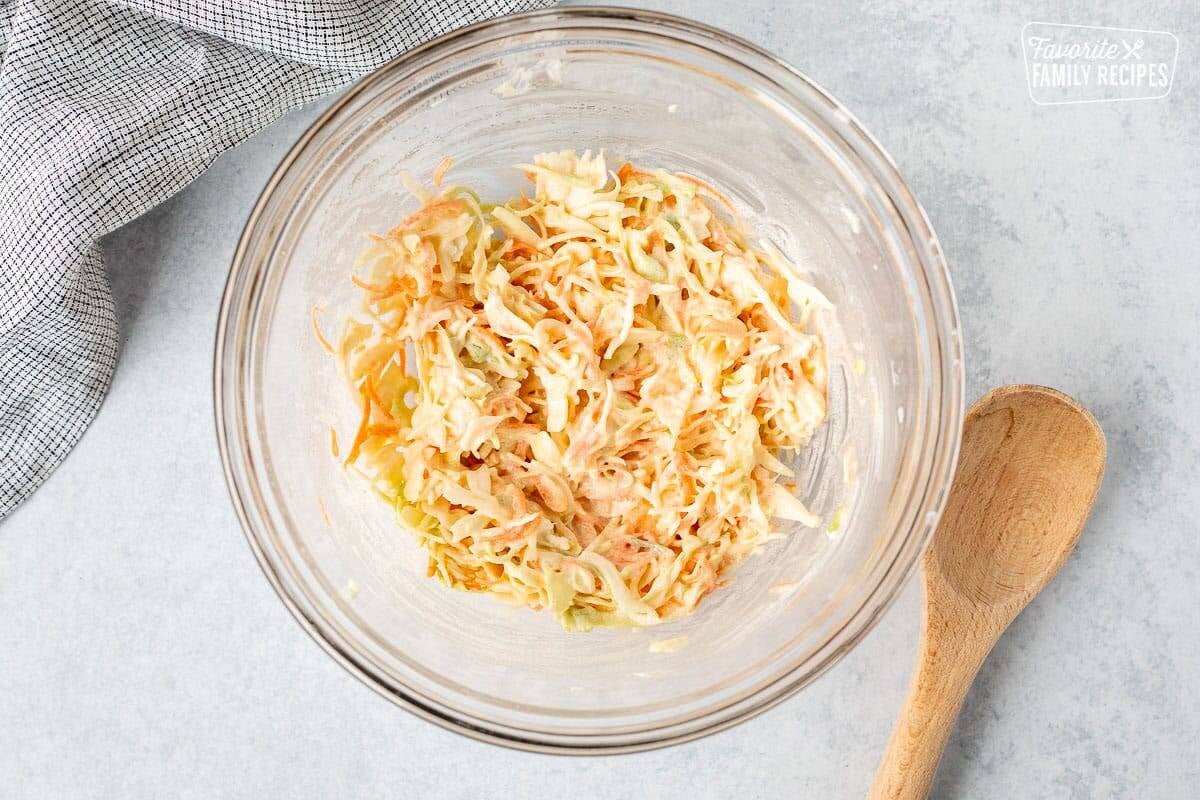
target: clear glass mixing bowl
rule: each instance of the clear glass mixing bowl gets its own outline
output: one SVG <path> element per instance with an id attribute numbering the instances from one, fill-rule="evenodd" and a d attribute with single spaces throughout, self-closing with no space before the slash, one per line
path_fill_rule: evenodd
<path id="1" fill-rule="evenodd" d="M 300 622 L 330 654 L 375 690 L 421 716 L 476 738 L 528 749 L 590 753 L 635 750 L 694 738 L 748 718 L 799 689 L 839 659 L 876 621 L 909 575 L 930 534 L 952 476 L 962 415 L 961 347 L 955 304 L 942 255 L 925 215 L 882 150 L 840 105 L 792 67 L 726 33 L 673 17 L 621 9 L 568 8 L 511 17 L 464 28 L 400 58 L 358 83 L 306 132 L 280 165 L 256 205 L 237 249 L 220 315 L 215 354 L 215 397 L 218 435 L 234 505 L 265 573 Z M 831 418 L 801 460 L 800 496 L 828 521 L 842 508 L 838 531 L 799 529 L 741 565 L 732 585 L 712 594 L 692 617 L 649 629 L 565 634 L 549 616 L 446 589 L 425 576 L 425 554 L 395 524 L 390 510 L 351 483 L 329 455 L 329 427 L 352 431 L 359 412 L 311 329 L 310 311 L 319 304 L 330 330 L 356 299 L 347 275 L 367 231 L 386 231 L 414 206 L 397 177 L 401 169 L 426 177 L 444 155 L 454 156 L 453 179 L 498 197 L 511 195 L 524 179 L 510 167 L 543 150 L 602 148 L 615 166 L 625 159 L 695 174 L 732 194 L 754 231 L 780 246 L 838 306 L 825 325 L 831 357 Z M 686 636 L 686 645 L 673 652 L 651 652 L 651 642 Z"/>

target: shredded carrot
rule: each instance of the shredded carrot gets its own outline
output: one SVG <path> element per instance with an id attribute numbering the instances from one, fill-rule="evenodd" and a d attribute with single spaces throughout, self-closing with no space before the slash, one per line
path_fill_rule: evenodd
<path id="1" fill-rule="evenodd" d="M 378 294 L 382 294 L 388 291 L 392 287 L 388 285 L 381 287 L 371 284 L 355 275 L 351 275 L 351 281 L 360 288 Z"/>
<path id="2" fill-rule="evenodd" d="M 527 539 L 536 534 L 540 520 L 534 520 L 518 527 L 510 531 L 493 536 L 487 540 L 498 546 L 505 546 L 514 544 Z"/>
<path id="3" fill-rule="evenodd" d="M 503 249 L 503 255 L 517 255 L 534 256 L 538 251 L 534 246 L 527 243 L 511 240 L 512 242 L 508 247 Z"/>
<path id="4" fill-rule="evenodd" d="M 398 236 L 418 222 L 431 217 L 438 216 L 465 213 L 467 209 L 463 202 L 455 199 L 432 203 L 423 207 L 390 231 L 388 236 Z"/>
<path id="5" fill-rule="evenodd" d="M 639 170 L 630 163 L 627 162 L 622 165 L 617 174 L 619 180 L 623 183 L 627 182 L 629 178 L 637 176 L 646 177 L 652 177 L 651 173 Z"/>
<path id="6" fill-rule="evenodd" d="M 313 305 L 311 312 L 311 322 L 314 333 L 318 341 L 327 354 L 331 355 L 335 353 L 333 346 L 324 335 L 319 326 L 317 318 L 323 309 L 318 305 Z"/>
<path id="7" fill-rule="evenodd" d="M 370 397 L 363 393 L 363 398 L 362 415 L 359 426 L 349 452 L 344 462 L 345 465 L 349 465 L 357 459 L 361 446 L 366 440 L 370 420 L 371 402 Z"/>
<path id="8" fill-rule="evenodd" d="M 435 168 L 432 174 L 432 181 L 435 186 L 441 186 L 442 181 L 446 173 L 453 165 L 453 159 L 445 156 L 438 164 Z"/>
<path id="9" fill-rule="evenodd" d="M 339 458 L 340 452 L 336 429 L 332 425 L 329 429 L 330 449 L 332 457 L 335 459 Z"/>
<path id="10" fill-rule="evenodd" d="M 321 497 L 317 496 L 317 501 L 320 511 L 326 525 L 332 527 L 331 519 L 328 514 L 324 503 Z"/>
<path id="11" fill-rule="evenodd" d="M 392 418 L 390 411 L 384 407 L 382 400 L 378 394 L 374 380 L 368 376 L 365 381 L 364 387 L 367 395 L 370 399 L 381 412 L 390 419 Z"/>

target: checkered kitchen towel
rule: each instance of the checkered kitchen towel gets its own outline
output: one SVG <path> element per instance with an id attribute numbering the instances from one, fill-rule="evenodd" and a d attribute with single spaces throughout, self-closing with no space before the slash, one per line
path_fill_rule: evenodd
<path id="1" fill-rule="evenodd" d="M 119 2 L 76 0 L 0 0 L 0 520 L 29 495 L 67 455 L 96 413 L 113 374 L 119 347 L 117 322 L 97 238 L 135 218 L 194 180 L 219 154 L 289 110 L 338 87 L 427 39 L 471 21 L 550 3 L 546 0 L 130 0 Z"/>

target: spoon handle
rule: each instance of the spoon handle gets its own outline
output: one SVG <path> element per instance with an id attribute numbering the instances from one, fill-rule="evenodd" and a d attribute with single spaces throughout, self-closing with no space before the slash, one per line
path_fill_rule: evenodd
<path id="1" fill-rule="evenodd" d="M 997 638 L 991 630 L 971 630 L 959 620 L 952 626 L 940 615 L 932 614 L 927 602 L 917 663 L 904 707 L 890 739 L 869 794 L 869 800 L 920 800 L 928 796 L 944 748 L 975 675 Z"/>

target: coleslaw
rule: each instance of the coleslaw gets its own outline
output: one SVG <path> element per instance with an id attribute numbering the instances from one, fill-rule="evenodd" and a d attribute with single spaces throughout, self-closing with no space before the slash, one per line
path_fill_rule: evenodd
<path id="1" fill-rule="evenodd" d="M 796 497 L 786 456 L 805 446 L 826 415 L 826 345 L 810 324 L 813 314 L 833 307 L 773 245 L 751 245 L 732 205 L 716 189 L 691 176 L 624 166 L 611 173 L 602 155 L 565 151 L 540 155 L 519 167 L 532 182 L 532 194 L 490 205 L 465 186 L 440 186 L 449 162 L 439 165 L 432 187 L 410 185 L 422 207 L 386 234 L 372 237 L 351 278 L 362 292 L 362 309 L 348 319 L 332 348 L 361 412 L 343 462 L 366 479 L 429 554 L 428 574 L 455 589 L 482 592 L 555 615 L 567 630 L 651 625 L 690 613 L 750 553 L 781 534 L 773 520 L 791 520 L 816 529 L 823 522 Z"/>

